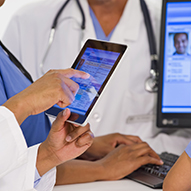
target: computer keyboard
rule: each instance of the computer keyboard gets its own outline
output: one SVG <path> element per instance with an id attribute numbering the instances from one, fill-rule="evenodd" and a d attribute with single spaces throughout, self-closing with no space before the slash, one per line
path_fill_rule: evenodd
<path id="1" fill-rule="evenodd" d="M 128 178 L 140 183 L 148 186 L 152 188 L 162 188 L 163 181 L 166 176 L 168 172 L 171 168 L 178 158 L 179 156 L 177 155 L 165 152 L 164 152 L 159 155 L 162 160 L 163 160 L 164 164 L 160 166 L 161 165 L 155 165 L 149 164 L 142 166 L 138 169 L 129 175 L 124 178 Z"/>

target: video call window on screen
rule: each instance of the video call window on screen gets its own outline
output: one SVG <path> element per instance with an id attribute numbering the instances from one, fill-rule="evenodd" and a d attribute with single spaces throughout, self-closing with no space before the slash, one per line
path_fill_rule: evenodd
<path id="1" fill-rule="evenodd" d="M 189 40 L 189 34 L 188 32 L 184 32 L 183 30 L 183 32 L 179 31 L 180 32 L 170 32 L 169 35 L 169 50 L 170 56 L 173 55 L 179 56 L 183 56 L 187 55 L 188 56 L 190 55 Z"/>
<path id="2" fill-rule="evenodd" d="M 162 106 L 162 112 L 165 113 L 191 113 L 191 76 L 190 78 L 191 72 L 191 2 L 168 2 L 166 9 L 166 24 L 164 54 L 164 60 L 163 83 Z"/>

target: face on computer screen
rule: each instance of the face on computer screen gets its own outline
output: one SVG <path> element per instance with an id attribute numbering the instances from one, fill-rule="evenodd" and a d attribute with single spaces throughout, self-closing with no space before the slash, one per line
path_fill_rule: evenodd
<path id="1" fill-rule="evenodd" d="M 188 39 L 187 34 L 183 33 L 176 33 L 174 37 L 174 46 L 176 50 L 176 53 L 179 54 L 186 54 L 188 43 Z"/>

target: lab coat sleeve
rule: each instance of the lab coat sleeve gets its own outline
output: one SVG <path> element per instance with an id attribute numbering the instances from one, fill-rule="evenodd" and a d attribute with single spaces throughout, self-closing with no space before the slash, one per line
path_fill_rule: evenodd
<path id="1" fill-rule="evenodd" d="M 27 170 L 26 175 L 27 173 L 26 181 L 26 185 L 29 186 L 26 190 L 27 190 L 34 186 L 35 169 L 36 163 L 36 159 L 38 148 L 39 145 L 36 145 L 32 147 L 29 147 L 28 152 L 28 159 Z M 54 184 L 55 186 L 56 178 L 56 168 L 54 168 L 52 169 L 42 176 L 40 181 L 35 188 L 38 191 L 49 191 L 53 190 Z M 31 181 L 32 180 L 34 181 Z"/>
<path id="2" fill-rule="evenodd" d="M 28 149 L 23 135 L 19 125 L 16 120 L 14 114 L 6 108 L 0 105 L 0 151 L 1 155 L 0 160 L 0 190 L 4 190 L 25 191 L 34 191 L 34 175 L 36 159 L 36 155 L 38 147 L 38 145 L 32 148 Z"/>
<path id="3" fill-rule="evenodd" d="M 49 171 L 44 175 L 42 177 L 39 183 L 34 190 L 34 184 L 35 170 L 37 153 L 39 145 L 36 145 L 32 147 L 28 148 L 27 147 L 25 140 L 19 125 L 16 120 L 13 113 L 6 108 L 7 107 L 0 106 L 0 151 L 1 155 L 0 160 L 0 190 L 31 191 L 37 190 L 38 191 L 49 191 L 53 189 L 55 183 L 56 177 L 56 168 L 54 168 Z"/>
<path id="4" fill-rule="evenodd" d="M 54 184 L 55 186 L 56 178 L 56 167 L 52 169 L 42 176 L 41 180 L 40 181 L 36 187 L 34 188 L 38 191 L 49 191 L 53 190 Z"/>
<path id="5" fill-rule="evenodd" d="M 34 187 L 35 172 L 37 152 L 38 152 L 38 148 L 40 144 L 39 144 L 28 148 L 27 155 L 26 173 L 26 177 L 25 182 L 26 180 L 25 184 L 26 186 L 25 190 L 29 190 Z"/>
<path id="6" fill-rule="evenodd" d="M 0 157 L 0 178 L 4 176 L 27 161 L 27 148 L 26 143 L 21 130 L 13 114 L 6 108 L 2 106 L 0 106 L 0 152 L 2 157 Z M 10 158 L 10 154 L 11 152 L 11 156 Z"/>

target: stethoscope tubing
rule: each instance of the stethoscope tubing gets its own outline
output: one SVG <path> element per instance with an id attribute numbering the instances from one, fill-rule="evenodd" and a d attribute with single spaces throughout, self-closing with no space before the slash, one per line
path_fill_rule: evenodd
<path id="1" fill-rule="evenodd" d="M 25 76 L 32 84 L 33 82 L 33 80 L 30 74 L 29 73 L 18 60 L 5 46 L 0 40 L 0 45 L 7 54 L 9 57 L 9 58 L 16 66 Z"/>
<path id="2" fill-rule="evenodd" d="M 151 69 L 154 69 L 152 70 L 157 71 L 157 63 L 155 61 L 159 60 L 158 59 L 156 48 L 156 44 L 154 34 L 152 25 L 151 20 L 148 9 L 144 0 L 140 0 L 141 5 L 143 14 L 144 16 L 144 21 L 147 29 L 147 33 L 149 44 L 151 46 L 149 46 L 151 58 Z"/>
<path id="3" fill-rule="evenodd" d="M 145 85 L 145 89 L 149 92 L 156 92 L 158 88 L 158 57 L 156 49 L 156 45 L 155 38 L 152 25 L 150 16 L 149 11 L 146 4 L 144 0 L 140 0 L 141 8 L 143 13 L 145 25 L 146 25 L 147 33 L 149 44 L 150 55 L 151 63 L 150 71 L 150 75 L 146 80 Z M 59 10 L 58 11 L 53 21 L 50 33 L 49 39 L 48 46 L 45 52 L 44 56 L 40 65 L 41 73 L 44 74 L 43 67 L 44 67 L 44 63 L 49 52 L 51 46 L 54 39 L 54 37 L 59 18 L 67 4 L 71 1 L 70 0 L 66 0 Z M 79 0 L 76 0 L 78 6 L 81 13 L 82 19 L 81 27 L 82 33 L 85 28 L 86 21 L 84 12 L 80 3 Z M 151 85 L 149 84 L 153 84 L 153 87 L 148 87 Z M 153 83 L 149 83 L 152 81 Z"/>

